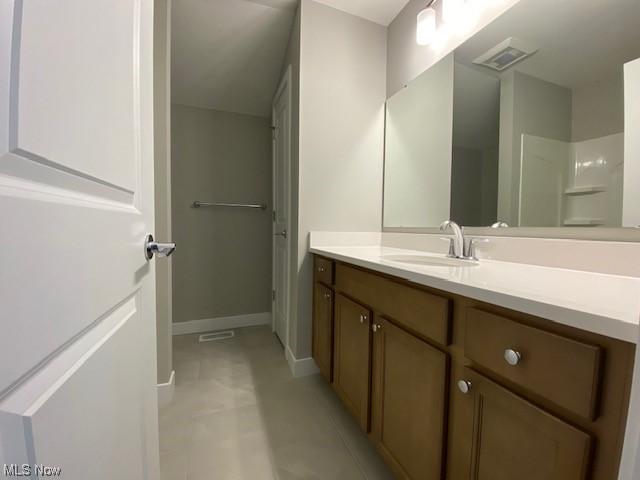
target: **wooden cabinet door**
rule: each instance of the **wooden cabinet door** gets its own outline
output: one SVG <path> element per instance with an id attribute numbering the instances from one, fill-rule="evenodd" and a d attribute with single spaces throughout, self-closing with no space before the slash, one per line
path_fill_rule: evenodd
<path id="1" fill-rule="evenodd" d="M 582 480 L 586 478 L 590 462 L 591 439 L 588 434 L 564 422 L 466 367 L 463 380 L 468 382 L 468 393 L 464 394 L 461 389 L 456 389 L 458 395 L 465 395 L 473 411 L 473 425 L 469 425 L 468 434 L 472 435 L 469 480 L 510 480 L 516 478 L 520 480 Z"/>
<path id="2" fill-rule="evenodd" d="M 445 418 L 446 412 L 448 356 L 442 352 L 383 319 L 375 318 L 373 339 L 372 406 L 371 426 L 373 439 L 382 455 L 395 472 L 397 478 L 435 480 L 442 478 L 445 437 Z"/>
<path id="3" fill-rule="evenodd" d="M 333 294 L 331 290 L 320 283 L 316 283 L 314 287 L 313 337 L 313 342 L 312 347 L 313 353 L 313 357 L 322 375 L 330 382 L 332 381 L 332 362 L 333 340 Z"/>
<path id="4" fill-rule="evenodd" d="M 369 427 L 370 371 L 370 335 L 371 315 L 367 309 L 340 294 L 336 294 L 335 301 L 334 346 L 334 366 L 333 387 L 346 406 L 358 420 L 364 431 L 368 433 Z"/>

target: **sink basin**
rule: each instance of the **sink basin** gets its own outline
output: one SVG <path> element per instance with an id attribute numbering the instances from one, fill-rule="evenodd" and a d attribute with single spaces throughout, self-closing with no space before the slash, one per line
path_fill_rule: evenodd
<path id="1" fill-rule="evenodd" d="M 470 267 L 477 266 L 480 264 L 475 261 L 455 259 L 455 258 L 415 255 L 387 255 L 380 257 L 384 260 L 399 263 L 421 266 L 457 267 Z"/>

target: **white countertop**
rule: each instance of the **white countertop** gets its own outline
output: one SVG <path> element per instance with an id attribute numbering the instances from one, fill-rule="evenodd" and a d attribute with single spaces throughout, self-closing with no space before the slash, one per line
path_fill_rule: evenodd
<path id="1" fill-rule="evenodd" d="M 482 259 L 477 266 L 461 267 L 418 265 L 397 262 L 385 257 L 402 255 L 444 257 L 424 251 L 417 251 L 381 246 L 331 246 L 317 245 L 313 241 L 309 252 L 408 280 L 412 282 L 468 297 L 548 319 L 565 325 L 638 344 L 640 316 L 640 278 L 631 277 Z"/>

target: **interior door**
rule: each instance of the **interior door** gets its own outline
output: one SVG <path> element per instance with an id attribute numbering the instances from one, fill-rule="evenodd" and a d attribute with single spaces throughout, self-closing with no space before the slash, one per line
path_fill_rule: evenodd
<path id="1" fill-rule="evenodd" d="M 38 464 L 61 469 L 62 478 L 73 480 L 158 479 L 158 462 L 154 266 L 144 258 L 144 236 L 153 231 L 153 2 L 149 0 L 27 0 L 13 0 L 0 3 L 0 341 L 0 463 L 27 474 L 20 464 Z"/>
<path id="2" fill-rule="evenodd" d="M 291 72 L 288 70 L 275 96 L 272 115 L 273 141 L 273 231 L 274 235 L 273 248 L 273 328 L 283 345 L 288 346 L 289 281 L 290 227 L 289 223 L 290 209 L 290 151 L 291 99 L 290 94 Z"/>

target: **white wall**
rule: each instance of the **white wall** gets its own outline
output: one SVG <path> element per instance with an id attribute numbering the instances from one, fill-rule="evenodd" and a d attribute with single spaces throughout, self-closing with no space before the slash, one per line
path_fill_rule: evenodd
<path id="1" fill-rule="evenodd" d="M 311 352 L 312 280 L 312 260 L 308 252 L 308 235 L 311 230 L 356 231 L 379 231 L 381 223 L 384 126 L 384 105 L 386 93 L 386 29 L 378 24 L 356 17 L 309 0 L 301 0 L 299 181 L 298 244 L 298 303 L 295 332 L 291 347 L 297 358 L 309 357 Z"/>

